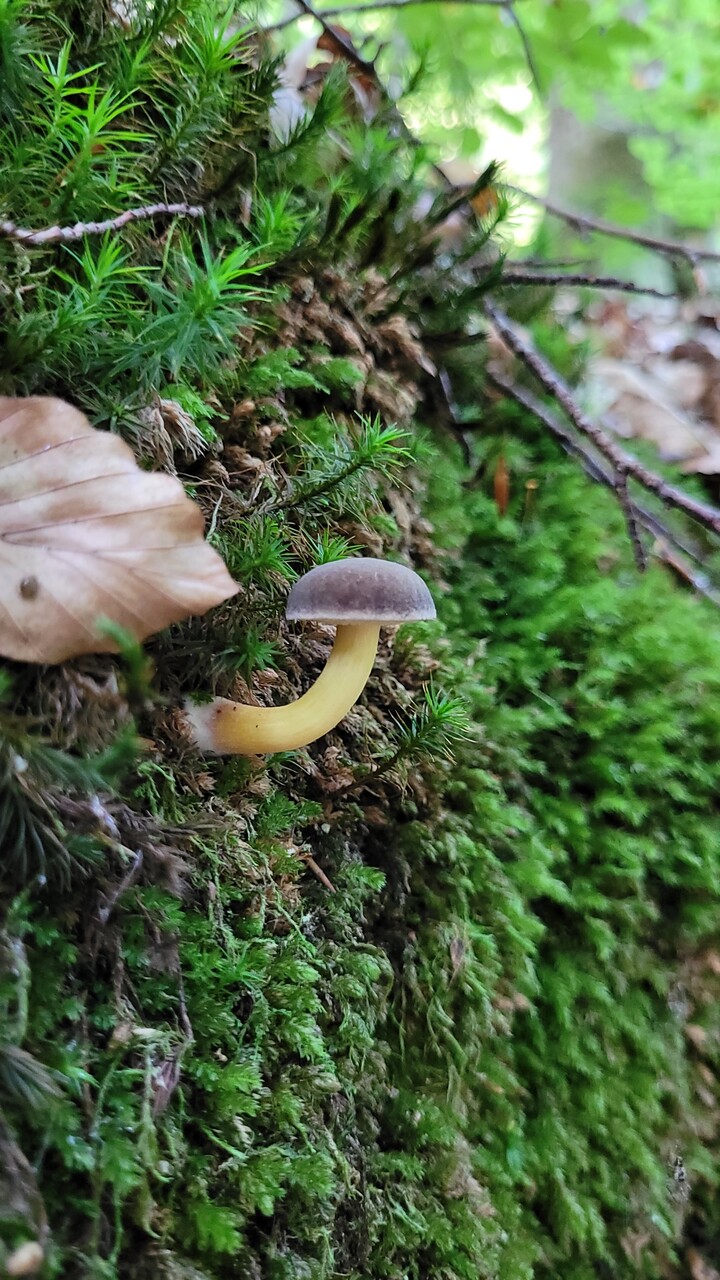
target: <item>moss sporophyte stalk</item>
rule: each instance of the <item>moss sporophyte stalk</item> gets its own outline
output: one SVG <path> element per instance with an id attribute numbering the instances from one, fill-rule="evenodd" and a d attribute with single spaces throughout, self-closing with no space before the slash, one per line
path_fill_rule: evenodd
<path id="1" fill-rule="evenodd" d="M 400 564 L 372 558 L 337 561 L 316 567 L 297 581 L 289 595 L 286 614 L 290 620 L 313 621 L 337 626 L 336 638 L 326 666 L 313 686 L 299 700 L 281 707 L 256 707 L 218 698 L 206 705 L 188 706 L 186 710 L 194 742 L 200 749 L 220 754 L 257 754 L 290 750 L 305 746 L 327 733 L 347 714 L 362 693 L 375 661 L 381 626 L 435 618 L 435 608 L 427 587 L 415 572 Z"/>

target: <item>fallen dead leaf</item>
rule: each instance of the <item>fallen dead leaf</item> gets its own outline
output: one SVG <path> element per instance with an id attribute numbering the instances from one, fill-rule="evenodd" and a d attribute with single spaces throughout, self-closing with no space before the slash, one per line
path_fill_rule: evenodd
<path id="1" fill-rule="evenodd" d="M 173 476 L 141 471 L 129 447 L 118 436 L 94 429 L 80 411 L 59 399 L 0 397 L 0 654 L 27 662 L 56 663 L 84 653 L 117 651 L 117 646 L 98 626 L 104 618 L 125 629 L 139 640 L 191 615 L 201 614 L 235 594 L 238 589 L 218 554 L 204 541 L 202 511 Z"/>
<path id="2" fill-rule="evenodd" d="M 707 449 L 709 432 L 686 412 L 670 395 L 668 385 L 650 374 L 647 370 L 616 360 L 605 359 L 593 360 L 588 372 L 588 384 L 593 403 L 600 411 L 612 413 L 614 428 L 619 435 L 647 439 L 656 445 L 663 459 L 683 463 L 700 457 Z"/>

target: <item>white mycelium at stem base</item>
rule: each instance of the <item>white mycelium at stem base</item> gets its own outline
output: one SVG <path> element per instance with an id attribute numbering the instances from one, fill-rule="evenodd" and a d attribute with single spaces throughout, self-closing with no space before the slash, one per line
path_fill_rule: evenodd
<path id="1" fill-rule="evenodd" d="M 186 714 L 192 728 L 194 742 L 202 750 L 223 754 L 260 754 L 291 750 L 307 745 L 328 732 L 342 719 L 357 701 L 367 681 L 376 657 L 380 627 L 378 622 L 339 626 L 328 662 L 313 686 L 295 702 L 277 707 L 258 707 L 223 699 L 186 709 Z"/>
<path id="2" fill-rule="evenodd" d="M 295 583 L 288 600 L 287 615 L 291 620 L 320 622 L 337 626 L 337 637 L 325 668 L 311 689 L 294 703 L 279 707 L 259 707 L 218 699 L 206 705 L 192 706 L 185 709 L 194 742 L 200 749 L 220 754 L 261 754 L 290 750 L 309 744 L 330 731 L 347 714 L 362 692 L 375 661 L 380 627 L 436 617 L 434 605 L 427 587 L 416 573 L 403 565 L 367 557 L 329 563 L 314 568 Z"/>

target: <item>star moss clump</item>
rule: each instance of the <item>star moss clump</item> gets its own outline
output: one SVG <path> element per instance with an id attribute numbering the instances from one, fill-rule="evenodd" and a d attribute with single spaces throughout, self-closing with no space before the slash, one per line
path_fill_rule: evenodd
<path id="1" fill-rule="evenodd" d="M 481 296 L 498 275 L 487 255 L 493 221 L 472 226 L 456 252 L 417 211 L 428 180 L 423 152 L 354 117 L 342 64 L 334 67 L 308 116 L 282 141 L 271 132 L 275 52 L 227 7 L 200 1 L 130 5 L 0 2 L 0 212 L 18 227 L 70 226 L 164 201 L 205 209 L 154 216 L 65 243 L 0 239 L 1 393 L 60 395 L 130 442 L 143 465 L 176 473 L 207 513 L 208 535 L 242 588 L 238 600 L 115 656 L 88 657 L 50 668 L 5 663 L 0 708 L 0 1268 L 26 1242 L 42 1245 L 45 1275 L 108 1280 L 478 1280 L 675 1276 L 688 1241 L 695 1259 L 720 1253 L 717 1176 L 720 655 L 718 614 L 657 571 L 637 577 L 616 508 L 515 409 L 496 401 L 468 460 L 454 442 L 438 368 L 449 370 L 461 417 L 478 421 L 484 346 L 447 340 L 478 331 Z M 328 655 L 323 629 L 292 630 L 281 620 L 290 583 L 310 566 L 358 553 L 406 558 L 433 583 L 440 620 L 385 640 L 366 695 L 341 725 L 312 749 L 268 759 L 203 759 L 190 749 L 175 710 L 189 694 L 286 701 L 308 687 Z M 500 455 L 511 482 L 503 515 L 491 491 Z M 552 339 L 568 369 L 579 360 L 562 335 Z"/>

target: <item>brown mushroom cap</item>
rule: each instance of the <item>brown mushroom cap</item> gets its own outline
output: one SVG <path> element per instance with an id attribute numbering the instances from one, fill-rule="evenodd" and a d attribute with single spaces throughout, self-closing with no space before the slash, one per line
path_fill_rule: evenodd
<path id="1" fill-rule="evenodd" d="M 400 564 L 375 558 L 360 558 L 331 562 L 312 569 L 295 583 L 288 598 L 286 613 L 288 619 L 339 625 L 376 622 L 382 625 L 395 625 L 412 621 L 434 619 L 436 615 L 434 603 L 426 585 L 414 571 Z"/>

